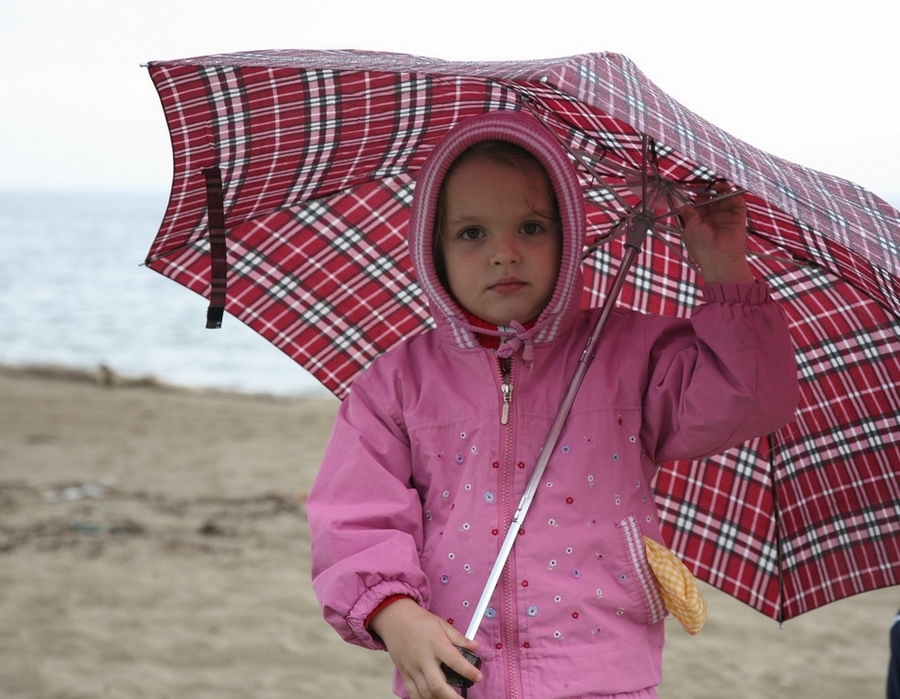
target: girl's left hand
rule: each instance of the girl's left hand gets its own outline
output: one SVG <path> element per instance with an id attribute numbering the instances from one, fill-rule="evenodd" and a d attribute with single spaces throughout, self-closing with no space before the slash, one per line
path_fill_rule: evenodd
<path id="1" fill-rule="evenodd" d="M 705 199 L 700 198 L 696 206 L 685 205 L 678 211 L 684 220 L 683 241 L 689 252 L 699 266 L 702 277 L 707 282 L 727 282 L 738 283 L 753 282 L 754 278 L 746 258 L 745 249 L 747 205 L 743 195 L 736 195 L 708 204 L 704 203 Z M 719 183 L 714 188 L 716 193 L 727 191 L 726 183 Z M 716 197 L 714 192 L 707 199 Z"/>

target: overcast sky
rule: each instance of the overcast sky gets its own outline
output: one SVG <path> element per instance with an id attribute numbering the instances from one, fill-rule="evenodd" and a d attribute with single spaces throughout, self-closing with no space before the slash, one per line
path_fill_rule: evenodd
<path id="1" fill-rule="evenodd" d="M 900 115 L 900 47 L 897 3 L 880 0 L 828 3 L 783 0 L 742 3 L 557 0 L 543 4 L 485 0 L 379 2 L 375 0 L 152 0 L 0 0 L 0 187 L 168 190 L 171 174 L 171 150 L 161 108 L 143 62 L 250 49 L 299 48 L 354 48 L 403 52 L 448 59 L 486 60 L 552 57 L 607 50 L 626 54 L 652 80 L 689 108 L 730 133 L 776 155 L 859 183 L 900 207 Z"/>

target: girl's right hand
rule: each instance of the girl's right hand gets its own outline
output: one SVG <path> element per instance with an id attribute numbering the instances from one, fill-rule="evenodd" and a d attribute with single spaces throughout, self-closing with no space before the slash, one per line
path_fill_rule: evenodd
<path id="1" fill-rule="evenodd" d="M 483 674 L 464 658 L 454 646 L 458 645 L 474 652 L 479 644 L 466 638 L 443 619 L 423 609 L 412 599 L 407 598 L 395 601 L 377 613 L 370 623 L 370 629 L 382 639 L 395 666 L 403 678 L 411 699 L 456 699 L 459 695 L 446 681 L 441 665 L 442 663 L 474 682 L 482 681 Z"/>

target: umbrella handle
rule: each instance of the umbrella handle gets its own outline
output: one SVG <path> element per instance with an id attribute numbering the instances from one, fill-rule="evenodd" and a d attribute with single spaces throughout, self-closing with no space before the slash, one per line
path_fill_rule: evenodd
<path id="1" fill-rule="evenodd" d="M 623 285 L 646 236 L 653 226 L 652 218 L 637 215 L 630 223 L 630 228 L 625 244 L 626 250 L 609 293 L 605 299 L 601 312 L 594 324 L 568 388 L 543 446 L 532 474 L 513 517 L 465 635 L 469 640 L 474 640 L 495 589 L 537 490 L 552 453 L 553 453 L 579 389 L 595 352 L 595 347 Z"/>
<path id="2" fill-rule="evenodd" d="M 442 662 L 441 666 L 448 684 L 461 690 L 462 696 L 466 697 L 466 690 L 473 685 L 473 682 L 464 677 Z M 465 657 L 465 659 L 477 668 L 480 668 L 482 664 L 481 658 L 471 651 L 456 645 L 457 650 Z"/>

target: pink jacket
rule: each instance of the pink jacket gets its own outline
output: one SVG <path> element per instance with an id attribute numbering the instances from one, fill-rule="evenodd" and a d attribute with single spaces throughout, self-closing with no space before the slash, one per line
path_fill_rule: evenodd
<path id="1" fill-rule="evenodd" d="M 707 286 L 707 303 L 686 320 L 614 311 L 598 345 L 596 354 L 478 635 L 485 680 L 469 690 L 469 697 L 582 698 L 644 690 L 660 682 L 664 608 L 643 551 L 642 535 L 661 539 L 651 485 L 659 462 L 711 455 L 788 422 L 796 405 L 796 369 L 785 319 L 764 284 Z M 313 584 L 326 618 L 346 641 L 375 649 L 383 646 L 365 628 L 366 617 L 388 596 L 405 593 L 464 632 L 585 343 L 594 311 L 577 310 L 578 269 L 572 290 L 555 295 L 548 310 L 562 320 L 549 333 L 521 338 L 534 355 L 527 363 L 516 348 L 506 377 L 495 353 L 470 340 L 475 334 L 457 315 L 436 313 L 437 329 L 415 337 L 379 358 L 358 378 L 338 414 L 320 472 L 307 503 L 312 539 Z M 428 227 L 413 216 L 410 233 L 427 239 L 414 255 L 426 292 L 450 304 L 430 265 Z M 557 192 L 570 185 L 551 174 Z M 406 696 L 401 679 L 395 678 L 395 693 Z"/>

